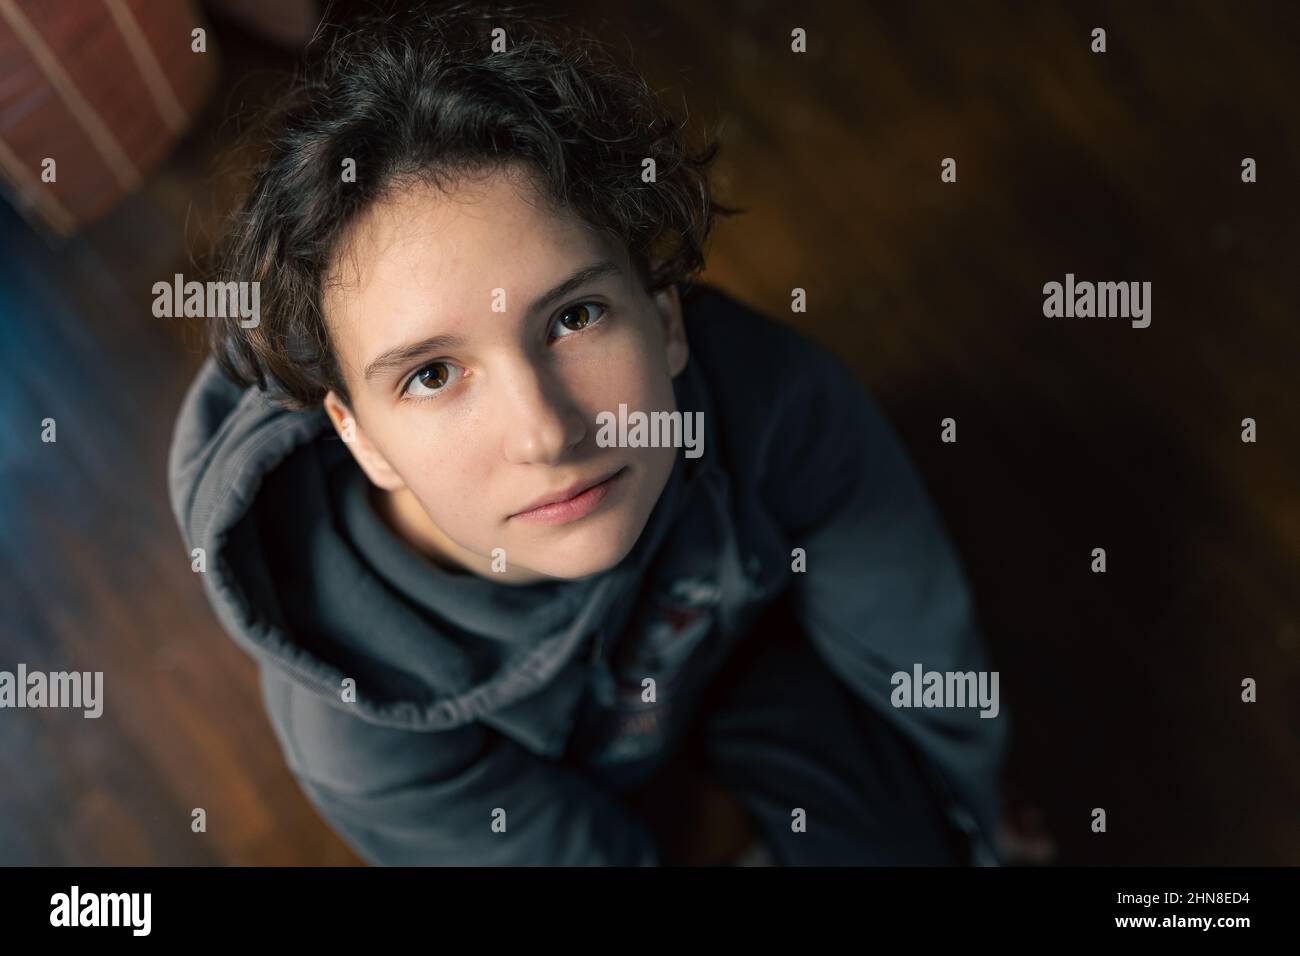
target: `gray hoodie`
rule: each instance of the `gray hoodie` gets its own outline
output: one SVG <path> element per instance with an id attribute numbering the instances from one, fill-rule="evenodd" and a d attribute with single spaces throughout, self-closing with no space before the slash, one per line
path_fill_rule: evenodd
<path id="1" fill-rule="evenodd" d="M 708 285 L 694 285 L 682 297 L 691 361 L 674 382 L 679 410 L 704 414 L 704 456 L 681 456 L 633 551 L 619 565 L 587 579 L 518 586 L 447 571 L 421 559 L 383 524 L 369 504 L 366 480 L 321 410 L 287 412 L 258 389 L 239 390 L 208 359 L 188 393 L 177 421 L 169 463 L 171 502 L 188 549 L 204 549 L 203 586 L 225 631 L 258 661 L 265 704 L 289 767 L 318 812 L 369 862 L 384 864 L 655 865 L 661 857 L 650 831 L 619 796 L 644 782 L 681 741 L 703 686 L 766 607 L 784 592 L 817 652 L 868 705 L 914 743 L 955 827 L 968 834 L 973 861 L 993 865 L 998 783 L 1008 733 L 1006 708 L 990 720 L 973 707 L 899 706 L 897 673 L 988 671 L 964 572 L 915 468 L 878 405 L 854 375 L 825 349 Z M 655 679 L 656 702 L 641 701 L 646 677 Z"/>

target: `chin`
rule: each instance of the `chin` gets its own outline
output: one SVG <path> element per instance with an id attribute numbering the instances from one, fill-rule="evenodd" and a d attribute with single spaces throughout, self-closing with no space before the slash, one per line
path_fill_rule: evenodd
<path id="1" fill-rule="evenodd" d="M 631 529 L 625 521 L 604 523 L 586 528 L 575 527 L 570 534 L 559 534 L 554 544 L 539 547 L 537 556 L 527 564 L 530 569 L 554 578 L 577 579 L 601 573 L 617 565 L 632 550 L 644 525 L 644 520 Z"/>

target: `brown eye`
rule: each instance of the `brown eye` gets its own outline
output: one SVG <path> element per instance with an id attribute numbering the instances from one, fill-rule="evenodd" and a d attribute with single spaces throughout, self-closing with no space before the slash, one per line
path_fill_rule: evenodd
<path id="1" fill-rule="evenodd" d="M 420 370 L 416 376 L 416 380 L 424 386 L 436 388 L 444 386 L 449 376 L 445 363 L 435 363 Z"/>
<path id="2" fill-rule="evenodd" d="M 404 390 L 404 394 L 412 398 L 428 398 L 443 390 L 451 378 L 451 371 L 453 367 L 450 363 L 438 361 L 421 368 L 410 380 Z"/>
<path id="3" fill-rule="evenodd" d="M 600 320 L 606 308 L 598 303 L 584 303 L 568 308 L 557 317 L 557 326 L 570 333 L 583 331 Z M 562 337 L 566 333 L 561 332 L 558 337 Z M 593 316 L 593 309 L 599 313 Z"/>

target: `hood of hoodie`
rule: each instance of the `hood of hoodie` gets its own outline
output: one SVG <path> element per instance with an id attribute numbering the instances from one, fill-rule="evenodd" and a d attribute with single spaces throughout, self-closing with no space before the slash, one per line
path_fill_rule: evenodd
<path id="1" fill-rule="evenodd" d="M 366 480 L 322 410 L 291 411 L 274 402 L 273 394 L 232 384 L 209 357 L 188 391 L 177 421 L 168 463 L 172 508 L 210 600 L 225 630 L 262 665 L 276 668 L 297 684 L 374 723 L 420 731 L 450 728 L 481 717 L 510 729 L 509 708 L 546 685 L 545 708 L 562 711 L 583 692 L 576 668 L 566 666 L 597 633 L 622 626 L 639 581 L 689 500 L 703 493 L 724 546 L 719 610 L 724 621 L 745 589 L 728 512 L 728 479 L 709 454 L 693 460 L 679 454 L 669 480 L 635 546 L 618 565 L 585 579 L 513 586 L 443 570 L 430 562 L 408 561 L 405 583 L 377 571 L 346 515 L 363 499 Z M 673 382 L 679 409 L 712 417 L 712 403 L 695 359 Z M 548 733 L 524 707 L 515 728 L 524 736 Z M 431 593 L 463 594 L 465 601 L 411 599 L 426 582 Z M 690 304 L 717 292 L 700 286 L 682 300 L 689 321 Z M 348 677 L 354 698 L 343 702 Z M 370 547 L 395 547 L 394 539 Z M 537 739 L 539 749 L 555 744 Z"/>

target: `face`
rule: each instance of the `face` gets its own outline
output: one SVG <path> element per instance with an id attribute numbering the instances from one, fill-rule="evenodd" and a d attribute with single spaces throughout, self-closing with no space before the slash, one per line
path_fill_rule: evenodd
<path id="1" fill-rule="evenodd" d="M 332 391 L 324 402 L 336 429 L 375 487 L 374 502 L 398 533 L 437 562 L 503 582 L 585 577 L 616 565 L 634 545 L 662 491 L 680 449 L 599 447 L 596 440 L 601 412 L 677 410 L 671 381 L 685 366 L 688 354 L 676 289 L 650 296 L 637 279 L 625 249 L 574 218 L 550 208 L 520 169 L 506 169 L 458 184 L 447 193 L 423 184 L 403 188 L 370 209 L 355 226 L 326 279 L 323 306 L 335 353 L 352 398 L 350 406 Z"/>

